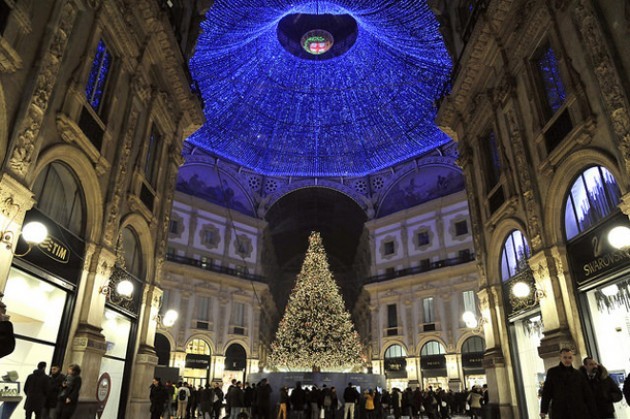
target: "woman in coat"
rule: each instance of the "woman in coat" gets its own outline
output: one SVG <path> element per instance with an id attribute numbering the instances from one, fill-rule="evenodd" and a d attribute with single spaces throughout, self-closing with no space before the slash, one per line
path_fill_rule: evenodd
<path id="1" fill-rule="evenodd" d="M 71 364 L 68 369 L 67 374 L 62 385 L 62 389 L 59 395 L 58 405 L 57 410 L 59 419 L 71 419 L 77 407 L 82 381 L 80 376 L 81 370 L 80 366 L 76 364 Z"/>

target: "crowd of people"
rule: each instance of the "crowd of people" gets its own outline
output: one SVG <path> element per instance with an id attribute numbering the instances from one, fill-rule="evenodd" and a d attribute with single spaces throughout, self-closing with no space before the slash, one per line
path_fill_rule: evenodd
<path id="1" fill-rule="evenodd" d="M 26 396 L 24 407 L 26 414 L 26 419 L 30 419 L 34 416 L 37 419 L 71 419 L 77 407 L 82 382 L 80 374 L 82 369 L 76 364 L 70 365 L 66 375 L 62 374 L 59 366 L 53 365 L 48 376 L 46 372 L 46 362 L 39 362 L 35 371 L 28 376 L 24 385 L 24 392 Z"/>
<path id="2" fill-rule="evenodd" d="M 351 382 L 340 395 L 334 386 L 316 385 L 303 386 L 299 381 L 291 390 L 284 385 L 279 391 L 279 399 L 276 405 L 271 405 L 272 388 L 265 378 L 259 383 L 242 383 L 234 379 L 224 395 L 220 383 L 196 388 L 182 381 L 174 385 L 168 381 L 163 385 L 159 378 L 155 378 L 150 390 L 151 412 L 151 419 L 187 419 L 192 418 L 215 419 L 329 419 L 399 419 L 403 417 L 416 418 L 446 419 L 455 414 L 466 414 L 473 418 L 481 418 L 481 407 L 488 402 L 487 387 L 474 387 L 471 391 L 455 392 L 430 386 L 425 390 L 408 388 L 403 391 L 395 387 L 391 391 L 376 389 L 366 389 L 361 394 Z"/>

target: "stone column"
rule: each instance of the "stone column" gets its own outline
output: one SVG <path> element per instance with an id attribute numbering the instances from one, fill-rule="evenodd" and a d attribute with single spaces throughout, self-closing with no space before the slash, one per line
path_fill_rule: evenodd
<path id="1" fill-rule="evenodd" d="M 502 303 L 501 284 L 483 288 L 478 292 L 481 314 L 485 322 L 483 327 L 486 346 L 483 362 L 489 391 L 493 394 L 492 406 L 497 404 L 502 418 L 513 418 L 513 403 L 511 390 L 511 379 L 504 351 L 501 329 L 503 316 Z"/>
<path id="2" fill-rule="evenodd" d="M 213 357 L 213 370 L 212 374 L 213 378 L 213 381 L 222 381 L 224 368 L 225 364 L 225 356 L 219 355 L 217 355 Z"/>
<path id="3" fill-rule="evenodd" d="M 5 289 L 14 253 L 21 230 L 26 212 L 31 209 L 34 203 L 32 192 L 24 186 L 8 173 L 2 173 L 0 176 L 0 227 L 2 235 L 0 245 L 0 292 Z"/>
<path id="4" fill-rule="evenodd" d="M 463 375 L 460 373 L 461 367 L 461 355 L 454 353 L 445 355 L 446 360 L 447 374 L 448 382 L 457 382 L 461 383 Z"/>
<path id="5" fill-rule="evenodd" d="M 140 417 L 146 414 L 149 410 L 150 402 L 147 396 L 147 388 L 150 384 L 154 376 L 155 367 L 158 363 L 158 358 L 154 349 L 155 336 L 157 325 L 157 318 L 159 311 L 161 297 L 163 293 L 161 289 L 154 285 L 147 285 L 144 290 L 138 326 L 137 353 L 133 360 L 134 366 L 131 378 L 129 405 L 127 413 L 131 418 Z"/>
<path id="6" fill-rule="evenodd" d="M 106 351 L 106 340 L 102 333 L 101 326 L 104 312 L 106 297 L 101 291 L 102 287 L 108 284 L 116 261 L 116 255 L 109 250 L 91 243 L 86 246 L 85 267 L 77 294 L 77 301 L 78 320 L 71 333 L 71 345 L 65 359 L 66 366 L 72 363 L 80 365 L 82 369 L 82 386 L 79 406 L 76 413 L 77 417 L 91 417 L 95 415 L 97 405 L 96 398 L 96 389 L 102 357 Z"/>
<path id="7" fill-rule="evenodd" d="M 537 289 L 540 294 L 539 302 L 544 329 L 544 336 L 538 349 L 539 354 L 544 361 L 546 369 L 558 363 L 559 350 L 564 347 L 569 347 L 580 353 L 567 321 L 567 309 L 579 316 L 575 299 L 573 295 L 573 288 L 570 283 L 571 279 L 568 275 L 565 277 L 563 266 L 559 249 L 555 247 L 542 250 L 531 257 L 528 262 L 532 271 Z M 576 329 L 574 332 L 579 333 Z"/>

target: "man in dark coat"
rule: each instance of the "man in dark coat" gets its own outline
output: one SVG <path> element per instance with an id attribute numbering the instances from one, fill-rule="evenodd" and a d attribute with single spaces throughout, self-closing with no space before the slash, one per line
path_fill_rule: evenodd
<path id="1" fill-rule="evenodd" d="M 221 388 L 221 383 L 215 382 L 214 386 L 212 399 L 213 413 L 213 419 L 219 419 L 222 406 L 224 398 L 224 394 Z"/>
<path id="2" fill-rule="evenodd" d="M 160 419 L 161 416 L 164 410 L 164 408 L 168 395 L 166 388 L 162 385 L 160 377 L 155 377 L 151 386 L 150 387 L 150 405 L 151 419 Z"/>
<path id="3" fill-rule="evenodd" d="M 1 358 L 10 354 L 14 351 L 15 345 L 15 337 L 12 323 L 9 320 L 9 318 L 6 314 L 6 307 L 2 300 L 3 295 L 0 291 L 0 358 Z"/>
<path id="4" fill-rule="evenodd" d="M 542 392 L 540 417 L 545 418 L 549 412 L 552 419 L 590 419 L 597 418 L 597 411 L 593 394 L 584 375 L 582 374 L 572 366 L 573 358 L 573 351 L 567 348 L 563 348 L 560 353 L 560 364 L 548 370 Z"/>
<path id="5" fill-rule="evenodd" d="M 586 357 L 583 361 L 583 366 L 580 367 L 580 372 L 582 372 L 586 378 L 595 398 L 596 405 L 599 419 L 607 419 L 615 417 L 613 403 L 621 401 L 623 397 L 622 392 L 612 378 L 610 377 L 606 368 L 599 364 L 591 357 Z"/>
<path id="6" fill-rule="evenodd" d="M 256 387 L 256 401 L 257 411 L 260 419 L 271 419 L 271 411 L 270 398 L 272 391 L 272 389 L 266 378 L 263 378 L 260 383 Z"/>
<path id="7" fill-rule="evenodd" d="M 306 400 L 306 394 L 304 390 L 301 386 L 301 382 L 296 382 L 296 388 L 291 392 L 290 396 L 291 408 L 295 413 L 295 419 L 304 419 L 304 412 Z"/>
<path id="8" fill-rule="evenodd" d="M 46 366 L 46 362 L 39 362 L 35 371 L 27 377 L 24 387 L 24 391 L 26 395 L 26 399 L 24 407 L 26 411 L 26 419 L 31 419 L 33 412 L 35 415 L 35 419 L 40 419 L 43 410 L 45 406 L 49 390 L 49 380 L 45 370 Z"/>
<path id="9" fill-rule="evenodd" d="M 51 373 L 49 377 L 49 388 L 46 401 L 45 406 L 43 413 L 43 419 L 48 419 L 56 417 L 56 409 L 58 398 L 62 388 L 62 384 L 65 378 L 65 377 L 61 372 L 61 368 L 54 364 L 51 368 Z"/>

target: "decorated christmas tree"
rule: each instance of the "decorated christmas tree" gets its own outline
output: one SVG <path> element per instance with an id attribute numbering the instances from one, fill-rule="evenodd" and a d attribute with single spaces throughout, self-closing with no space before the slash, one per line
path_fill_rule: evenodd
<path id="1" fill-rule="evenodd" d="M 302 371 L 335 370 L 351 369 L 362 364 L 362 346 L 349 314 L 346 310 L 338 287 L 330 270 L 325 250 L 319 232 L 312 232 L 309 238 L 309 247 L 295 286 L 290 296 L 283 318 L 280 323 L 270 356 L 270 365 L 280 370 Z"/>

